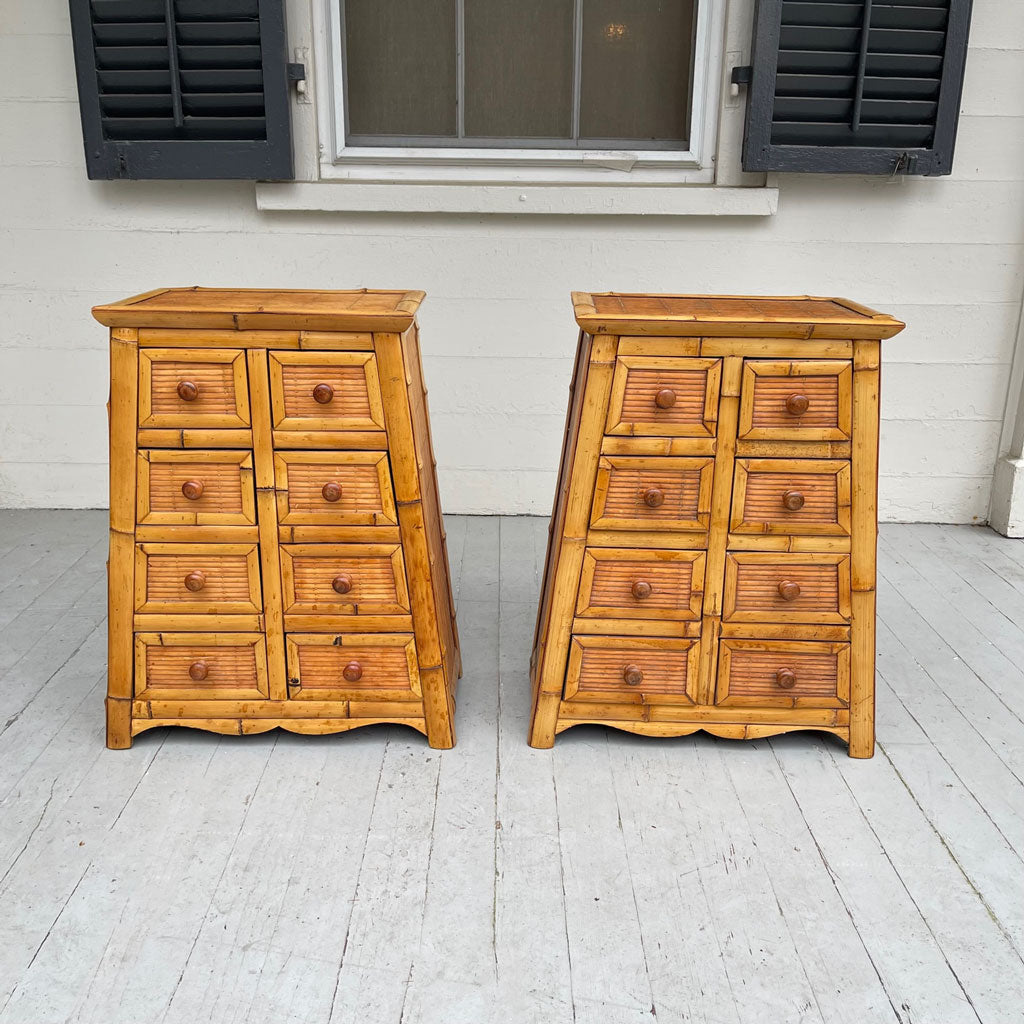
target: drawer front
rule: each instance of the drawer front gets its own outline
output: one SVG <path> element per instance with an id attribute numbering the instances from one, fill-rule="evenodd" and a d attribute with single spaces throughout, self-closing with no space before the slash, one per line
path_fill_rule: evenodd
<path id="1" fill-rule="evenodd" d="M 573 636 L 571 646 L 565 688 L 565 700 L 621 703 L 694 703 L 697 682 L 699 641 L 661 638 Z"/>
<path id="2" fill-rule="evenodd" d="M 136 546 L 135 610 L 142 613 L 187 614 L 259 614 L 263 611 L 257 544 L 179 544 L 145 543 Z"/>
<path id="3" fill-rule="evenodd" d="M 135 698 L 140 699 L 200 700 L 209 699 L 267 699 L 269 695 L 265 639 L 262 633 L 140 633 L 135 635 Z"/>
<path id="4" fill-rule="evenodd" d="M 288 525 L 397 525 L 397 517 L 386 453 L 370 452 L 282 452 L 275 455 L 277 498 L 280 523 Z"/>
<path id="5" fill-rule="evenodd" d="M 850 644 L 772 640 L 729 640 L 721 640 L 716 699 L 719 706 L 840 708 L 849 706 L 850 680 Z"/>
<path id="6" fill-rule="evenodd" d="M 269 361 L 274 429 L 313 431 L 384 431 L 385 425 L 375 355 L 371 352 L 307 353 L 296 352 L 271 352 Z"/>
<path id="7" fill-rule="evenodd" d="M 577 606 L 577 616 L 674 620 L 695 620 L 700 618 L 706 553 L 669 550 L 587 548 L 585 552 Z"/>
<path id="8" fill-rule="evenodd" d="M 203 525 L 255 525 L 256 519 L 253 483 L 253 465 L 251 453 L 152 450 L 138 452 L 137 516 L 139 524 L 176 526 Z"/>
<path id="9" fill-rule="evenodd" d="M 593 528 L 609 529 L 706 531 L 709 525 L 713 463 L 711 458 L 645 458 L 618 456 L 600 458 L 591 521 Z"/>
<path id="10" fill-rule="evenodd" d="M 410 610 L 401 545 L 318 544 L 314 545 L 281 545 L 281 558 L 285 613 L 361 615 L 408 614 Z"/>
<path id="11" fill-rule="evenodd" d="M 852 415 L 852 371 L 850 362 L 838 360 L 802 361 L 748 360 L 744 362 L 738 437 L 745 440 L 782 440 L 841 441 L 850 439 Z"/>
<path id="12" fill-rule="evenodd" d="M 139 426 L 145 428 L 190 427 L 247 429 L 250 425 L 248 386 L 244 351 L 230 350 L 141 349 L 139 353 Z"/>
<path id="13" fill-rule="evenodd" d="M 724 621 L 841 624 L 850 621 L 850 556 L 823 553 L 803 554 L 748 552 L 736 552 L 727 554 L 723 615 Z"/>
<path id="14" fill-rule="evenodd" d="M 730 530 L 737 533 L 810 535 L 850 535 L 850 467 L 847 461 L 829 460 L 738 459 L 736 463 Z"/>
<path id="15" fill-rule="evenodd" d="M 716 359 L 621 356 L 616 361 L 606 432 L 612 435 L 638 435 L 706 437 L 715 435 L 720 386 L 721 361 Z"/>
<path id="16" fill-rule="evenodd" d="M 286 635 L 289 695 L 293 699 L 324 700 L 419 700 L 421 695 L 414 637 L 408 634 L 348 634 L 340 636 L 295 633 Z"/>

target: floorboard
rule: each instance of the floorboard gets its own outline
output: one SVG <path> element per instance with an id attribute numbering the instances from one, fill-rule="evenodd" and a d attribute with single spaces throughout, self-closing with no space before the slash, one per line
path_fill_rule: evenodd
<path id="1" fill-rule="evenodd" d="M 385 725 L 328 738 L 275 734 L 228 738 L 184 729 L 148 731 L 126 752 L 103 748 L 105 513 L 0 511 L 0 1024 L 642 1024 L 1023 1024 L 1024 987 L 1024 545 L 975 526 L 884 526 L 879 555 L 878 753 L 870 762 L 851 761 L 834 739 L 808 732 L 745 743 L 710 738 L 646 739 L 591 726 L 569 730 L 546 752 L 525 745 L 530 702 L 528 666 L 547 536 L 546 519 L 449 517 L 446 526 L 464 658 L 454 751 L 432 751 L 414 731 Z"/>

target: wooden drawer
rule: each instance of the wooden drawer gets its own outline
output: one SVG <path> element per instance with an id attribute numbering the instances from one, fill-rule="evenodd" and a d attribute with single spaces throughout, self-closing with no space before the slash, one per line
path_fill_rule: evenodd
<path id="1" fill-rule="evenodd" d="M 850 362 L 839 360 L 745 360 L 743 367 L 743 378 L 737 437 L 746 440 L 782 440 L 841 441 L 850 439 L 852 422 L 852 371 Z"/>
<path id="2" fill-rule="evenodd" d="M 850 557 L 844 554 L 800 553 L 729 552 L 726 561 L 723 620 L 733 622 L 826 623 L 843 624 L 850 620 Z"/>
<path id="3" fill-rule="evenodd" d="M 709 528 L 713 462 L 711 458 L 679 458 L 615 456 L 600 458 L 591 517 L 591 527 L 602 529 L 705 531 Z"/>
<path id="4" fill-rule="evenodd" d="M 268 357 L 274 429 L 310 431 L 384 431 L 385 424 L 375 356 L 371 351 L 329 353 L 273 352 Z"/>
<path id="5" fill-rule="evenodd" d="M 401 545 L 343 544 L 316 544 L 312 545 L 281 545 L 282 581 L 285 613 L 361 615 L 409 614 L 410 609 Z"/>
<path id="6" fill-rule="evenodd" d="M 709 437 L 715 435 L 720 386 L 721 359 L 620 356 L 616 362 L 605 432 L 612 435 L 640 435 Z"/>
<path id="7" fill-rule="evenodd" d="M 397 525 L 397 516 L 386 452 L 283 452 L 274 454 L 279 522 L 286 525 Z"/>
<path id="8" fill-rule="evenodd" d="M 629 637 L 572 636 L 565 688 L 565 699 L 575 701 L 586 700 L 610 703 L 693 703 L 697 685 L 699 641 L 682 639 Z"/>
<path id="9" fill-rule="evenodd" d="M 220 452 L 148 450 L 138 452 L 137 519 L 143 525 L 189 526 L 196 525 L 255 525 L 256 517 L 253 484 L 253 465 L 251 452 Z"/>
<path id="10" fill-rule="evenodd" d="M 139 349 L 139 426 L 145 428 L 248 428 L 250 424 L 248 385 L 244 352 L 237 350 L 145 349 Z"/>
<path id="11" fill-rule="evenodd" d="M 144 543 L 136 546 L 135 590 L 135 610 L 142 613 L 159 614 L 259 614 L 263 610 L 257 544 L 202 544 Z"/>
<path id="12" fill-rule="evenodd" d="M 698 620 L 701 614 L 706 553 L 672 550 L 589 548 L 585 551 L 576 612 L 577 616 L 671 620 Z"/>
<path id="13" fill-rule="evenodd" d="M 265 636 L 259 633 L 140 633 L 135 635 L 135 698 L 140 699 L 202 700 L 209 699 L 265 699 L 269 696 Z"/>
<path id="14" fill-rule="evenodd" d="M 730 639 L 721 641 L 716 696 L 716 703 L 721 706 L 840 708 L 849 706 L 850 684 L 850 645 L 845 643 L 802 642 L 781 640 L 749 640 Z"/>
<path id="15" fill-rule="evenodd" d="M 850 462 L 838 460 L 737 459 L 736 464 L 730 529 L 737 533 L 812 535 L 850 535 Z"/>
<path id="16" fill-rule="evenodd" d="M 417 700 L 421 695 L 414 636 L 407 634 L 356 634 L 334 635 L 293 633 L 286 635 L 289 695 L 293 698 L 324 701 L 377 699 L 384 700 Z"/>

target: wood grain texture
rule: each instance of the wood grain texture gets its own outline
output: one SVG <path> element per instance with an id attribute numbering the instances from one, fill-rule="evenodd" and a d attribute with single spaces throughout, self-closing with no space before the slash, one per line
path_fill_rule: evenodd
<path id="1" fill-rule="evenodd" d="M 775 640 L 754 640 L 722 639 L 715 702 L 721 706 L 752 705 L 759 707 L 848 707 L 850 695 L 850 649 L 848 644 L 829 644 Z M 791 672 L 796 680 L 788 686 L 779 681 L 779 673 Z"/>
<path id="2" fill-rule="evenodd" d="M 139 633 L 135 638 L 136 683 L 135 696 L 137 700 L 191 700 L 265 698 L 269 695 L 266 660 L 266 640 L 264 634 L 226 633 L 205 634 Z M 206 669 L 205 677 L 199 682 L 190 675 L 190 667 L 201 662 Z"/>
<path id="3" fill-rule="evenodd" d="M 659 701 L 693 703 L 696 686 L 696 668 L 699 657 L 699 642 L 691 640 L 633 637 L 624 638 L 585 636 L 574 636 L 571 644 L 565 689 L 565 700 L 623 701 L 641 704 Z"/>
<path id="4" fill-rule="evenodd" d="M 348 615 L 356 616 L 408 614 L 410 609 L 401 545 L 317 545 L 281 545 L 281 562 L 285 614 Z M 339 578 L 344 589 L 340 590 L 333 585 Z"/>
<path id="5" fill-rule="evenodd" d="M 709 437 L 715 434 L 721 361 L 704 359 L 675 359 L 618 355 L 614 374 L 606 430 L 609 435 L 656 435 Z"/>
<path id="6" fill-rule="evenodd" d="M 849 535 L 850 530 L 850 463 L 839 460 L 737 459 L 730 529 L 736 533 Z M 798 494 L 803 504 L 792 510 L 784 504 L 789 493 Z"/>
<path id="7" fill-rule="evenodd" d="M 795 623 L 842 623 L 850 620 L 850 561 L 849 556 L 821 553 L 807 555 L 752 552 L 732 552 L 727 555 L 723 621 L 742 623 L 764 622 Z M 797 588 L 795 596 L 783 596 L 786 586 Z"/>
<path id="8" fill-rule="evenodd" d="M 139 525 L 156 526 L 256 526 L 256 517 L 252 455 L 248 452 L 186 452 L 147 450 L 138 452 L 137 516 Z M 199 483 L 199 496 L 191 498 L 184 493 L 185 485 Z"/>
<path id="9" fill-rule="evenodd" d="M 421 698 L 421 691 L 415 639 L 412 635 L 344 634 L 333 636 L 318 634 L 289 634 L 287 638 L 289 697 L 298 700 L 328 701 L 361 699 L 398 700 L 416 700 Z M 355 662 L 361 667 L 361 678 L 351 679 L 344 675 L 346 667 Z"/>
<path id="10" fill-rule="evenodd" d="M 709 459 L 676 459 L 613 457 L 602 457 L 599 462 L 590 525 L 597 529 L 651 529 L 707 531 L 710 521 L 711 484 L 713 461 Z M 657 504 L 648 503 L 647 496 L 652 495 Z"/>
<path id="11" fill-rule="evenodd" d="M 233 350 L 178 350 L 144 349 L 139 352 L 139 426 L 147 428 L 244 428 L 250 425 L 249 400 L 244 352 Z M 187 401 L 178 393 L 179 386 L 194 385 L 195 397 Z"/>
<path id="12" fill-rule="evenodd" d="M 384 431 L 384 417 L 375 357 L 372 352 L 330 353 L 302 352 L 271 352 L 269 360 L 273 422 L 275 430 Z M 323 397 L 330 396 L 326 402 L 318 401 L 314 394 L 315 388 L 327 386 Z M 386 438 L 380 437 L 379 447 L 386 447 Z"/>
<path id="13" fill-rule="evenodd" d="M 703 594 L 704 556 L 703 552 L 588 548 L 585 552 L 576 611 L 577 616 L 685 620 L 699 619 Z"/>
<path id="14" fill-rule="evenodd" d="M 136 555 L 136 611 L 150 614 L 259 613 L 263 611 L 258 549 L 257 545 L 203 544 L 197 545 L 149 543 L 138 545 Z M 185 580 L 192 574 L 199 574 L 201 578 L 196 580 L 197 590 L 190 589 Z"/>
<path id="15" fill-rule="evenodd" d="M 330 453 L 280 452 L 274 455 L 279 523 L 284 525 L 329 526 L 354 525 L 397 525 L 398 520 L 386 453 L 376 452 L 334 452 Z M 341 488 L 340 498 L 333 502 L 324 497 L 324 486 L 336 483 Z"/>
<path id="16" fill-rule="evenodd" d="M 851 364 L 845 361 L 789 360 L 749 360 L 745 361 L 738 433 L 740 439 L 749 440 L 820 441 L 848 441 L 851 437 Z M 796 413 L 786 406 L 795 395 L 807 401 L 804 411 Z"/>

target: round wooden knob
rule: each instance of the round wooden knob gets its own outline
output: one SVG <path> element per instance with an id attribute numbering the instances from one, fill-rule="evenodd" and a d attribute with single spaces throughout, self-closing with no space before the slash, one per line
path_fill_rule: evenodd
<path id="1" fill-rule="evenodd" d="M 640 667 L 631 663 L 623 668 L 623 678 L 626 683 L 631 686 L 637 686 L 641 684 L 643 680 L 643 673 Z"/>
<path id="2" fill-rule="evenodd" d="M 666 388 L 658 391 L 655 397 L 655 403 L 658 408 L 667 410 L 673 407 L 676 402 L 676 394 L 672 389 Z"/>
<path id="3" fill-rule="evenodd" d="M 802 394 L 797 393 L 789 396 L 786 400 L 785 406 L 788 413 L 794 416 L 801 416 L 806 412 L 809 406 L 809 401 L 808 397 Z"/>
<path id="4" fill-rule="evenodd" d="M 654 487 L 650 487 L 645 490 L 642 495 L 644 503 L 651 508 L 659 507 L 663 504 L 665 497 L 664 493 L 661 489 Z"/>
<path id="5" fill-rule="evenodd" d="M 637 580 L 632 583 L 631 590 L 632 596 L 638 600 L 642 600 L 648 598 L 652 591 L 652 587 L 647 581 L 641 580 Z"/>
<path id="6" fill-rule="evenodd" d="M 313 389 L 312 394 L 315 401 L 320 404 L 328 404 L 333 400 L 334 394 L 334 390 L 329 384 L 323 383 L 319 383 Z"/>
<path id="7" fill-rule="evenodd" d="M 192 479 L 186 481 L 182 484 L 181 491 L 183 495 L 186 499 L 194 501 L 199 499 L 203 495 L 204 487 L 202 481 Z"/>
<path id="8" fill-rule="evenodd" d="M 786 601 L 792 601 L 800 597 L 801 589 L 798 583 L 788 580 L 784 580 L 778 583 L 778 592 L 781 598 Z"/>
<path id="9" fill-rule="evenodd" d="M 202 681 L 207 678 L 209 670 L 208 664 L 204 660 L 199 660 L 190 664 L 188 672 L 190 678 L 194 681 Z"/>
<path id="10" fill-rule="evenodd" d="M 352 588 L 352 579 L 350 575 L 343 573 L 336 576 L 332 581 L 332 589 L 339 594 L 346 594 L 350 592 Z"/>
<path id="11" fill-rule="evenodd" d="M 342 488 L 340 484 L 334 481 L 331 481 L 323 485 L 321 494 L 325 500 L 333 503 L 340 500 L 342 496 Z"/>
<path id="12" fill-rule="evenodd" d="M 775 677 L 777 685 L 781 688 L 786 689 L 793 688 L 797 681 L 796 673 L 791 669 L 787 668 L 779 668 L 776 672 Z"/>
<path id="13" fill-rule="evenodd" d="M 362 676 L 362 667 L 358 661 L 353 660 L 346 665 L 342 674 L 346 681 L 351 682 L 356 682 L 360 680 Z"/>
<path id="14" fill-rule="evenodd" d="M 190 402 L 194 401 L 198 398 L 199 392 L 198 386 L 193 382 L 187 380 L 178 382 L 176 390 L 179 397 L 182 401 Z"/>
<path id="15" fill-rule="evenodd" d="M 184 584 L 187 590 L 191 592 L 200 592 L 204 587 L 206 582 L 206 578 L 204 573 L 200 571 L 194 571 L 187 574 L 184 579 Z"/>
<path id="16" fill-rule="evenodd" d="M 803 507 L 805 500 L 803 494 L 795 490 L 786 490 L 782 496 L 782 503 L 785 508 L 790 511 L 798 511 Z"/>

